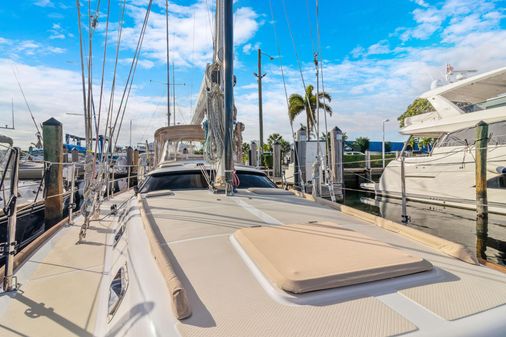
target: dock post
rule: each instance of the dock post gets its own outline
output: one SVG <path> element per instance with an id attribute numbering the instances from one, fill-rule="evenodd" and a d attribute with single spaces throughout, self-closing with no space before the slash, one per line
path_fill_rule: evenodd
<path id="1" fill-rule="evenodd" d="M 296 152 L 294 164 L 294 179 L 295 185 L 301 188 L 302 192 L 306 192 L 305 189 L 305 182 L 307 182 L 306 177 L 306 145 L 307 137 L 305 128 L 301 127 L 296 133 L 296 141 L 294 145 L 296 148 Z"/>
<path id="2" fill-rule="evenodd" d="M 5 269 L 5 275 L 3 281 L 3 290 L 6 292 L 16 290 L 17 286 L 17 282 L 14 276 L 14 258 L 17 249 L 16 234 L 17 210 L 17 206 L 16 204 L 18 192 L 19 165 L 20 149 L 16 147 L 12 149 L 10 162 L 11 162 L 10 192 L 11 196 L 7 206 L 8 226 L 7 233 L 7 242 L 8 246 L 4 248 L 6 258 Z"/>
<path id="3" fill-rule="evenodd" d="M 137 149 L 136 148 L 133 152 L 133 156 L 132 171 L 134 175 L 135 178 L 134 181 L 137 186 L 139 182 L 139 150 Z"/>
<path id="4" fill-rule="evenodd" d="M 257 146 L 256 142 L 251 142 L 250 145 L 249 161 L 249 165 L 257 167 L 256 166 L 258 165 L 257 158 Z"/>
<path id="5" fill-rule="evenodd" d="M 487 186 L 487 174 L 486 170 L 487 162 L 488 126 L 488 124 L 482 121 L 480 121 L 476 126 L 475 162 L 476 162 L 475 170 L 476 184 L 476 219 L 477 253 L 479 258 L 486 259 L 486 245 L 488 234 L 488 209 Z"/>
<path id="6" fill-rule="evenodd" d="M 275 180 L 280 179 L 282 174 L 281 165 L 281 145 L 277 140 L 273 145 L 273 171 Z"/>
<path id="7" fill-rule="evenodd" d="M 365 152 L 365 168 L 367 173 L 367 177 L 370 182 L 372 179 L 371 159 L 370 155 L 370 151 L 368 150 L 367 150 Z"/>
<path id="8" fill-rule="evenodd" d="M 401 153 L 401 158 L 400 156 L 401 164 L 401 190 L 402 206 L 401 221 L 404 225 L 405 224 L 409 222 L 409 217 L 407 214 L 407 198 L 406 194 L 405 173 L 405 158 L 404 153 Z"/>
<path id="9" fill-rule="evenodd" d="M 79 153 L 77 149 L 75 148 L 74 147 L 71 151 L 71 161 L 75 163 L 76 162 L 78 162 L 79 158 Z"/>
<path id="10" fill-rule="evenodd" d="M 131 175 L 131 170 L 133 163 L 133 148 L 129 146 L 127 149 L 127 153 L 126 157 L 127 161 L 127 170 L 128 174 L 127 179 L 127 189 L 131 187 L 130 183 Z"/>
<path id="11" fill-rule="evenodd" d="M 75 163 L 73 163 L 71 167 L 71 183 L 69 209 L 69 218 L 68 223 L 69 225 L 73 225 L 73 210 L 75 206 L 74 201 L 75 188 L 76 168 Z"/>
<path id="12" fill-rule="evenodd" d="M 331 135 L 330 139 L 331 157 L 330 159 L 333 184 L 337 187 L 338 199 L 342 199 L 344 195 L 344 176 L 343 153 L 344 146 L 343 142 L 342 131 L 336 126 L 330 131 Z"/>
<path id="13" fill-rule="evenodd" d="M 45 177 L 45 225 L 47 229 L 60 221 L 63 216 L 63 169 L 62 165 L 63 155 L 62 151 L 63 147 L 62 124 L 54 118 L 51 118 L 42 124 L 44 151 L 44 160 L 49 163 L 49 167 Z"/>

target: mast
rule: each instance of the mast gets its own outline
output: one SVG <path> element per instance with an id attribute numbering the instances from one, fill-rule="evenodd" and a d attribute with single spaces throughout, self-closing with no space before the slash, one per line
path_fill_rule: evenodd
<path id="1" fill-rule="evenodd" d="M 169 47 L 169 36 L 168 15 L 168 0 L 166 0 L 166 32 L 166 59 L 167 71 L 166 69 L 167 75 L 166 73 L 167 79 L 167 112 L 168 124 L 166 125 L 170 126 L 171 122 L 170 101 L 170 76 Z"/>
<path id="2" fill-rule="evenodd" d="M 226 186 L 226 195 L 233 194 L 232 183 L 233 164 L 232 145 L 233 123 L 233 0 L 224 0 L 224 57 L 223 61 L 224 75 L 224 126 L 225 130 L 224 145 L 224 166 Z"/>
<path id="3" fill-rule="evenodd" d="M 173 107 L 173 124 L 175 127 L 176 123 L 176 87 L 175 78 L 174 61 L 172 61 L 172 87 L 173 93 L 172 91 Z"/>

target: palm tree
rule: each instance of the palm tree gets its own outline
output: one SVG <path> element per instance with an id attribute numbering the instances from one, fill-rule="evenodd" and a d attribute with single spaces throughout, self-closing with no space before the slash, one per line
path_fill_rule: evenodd
<path id="1" fill-rule="evenodd" d="M 308 85 L 306 88 L 304 97 L 298 94 L 294 94 L 290 95 L 289 100 L 289 107 L 288 111 L 290 123 L 293 123 L 294 119 L 303 111 L 307 112 L 306 113 L 306 117 L 308 130 L 308 139 L 310 139 L 310 134 L 315 124 L 316 116 L 315 118 L 316 112 L 317 99 L 313 92 L 314 88 L 312 85 Z M 323 101 L 319 99 L 319 107 L 326 112 L 328 112 L 331 117 L 332 114 L 332 108 Z M 328 93 L 324 92 L 320 92 L 318 95 L 320 99 L 323 98 L 328 101 L 331 102 L 331 97 Z"/>

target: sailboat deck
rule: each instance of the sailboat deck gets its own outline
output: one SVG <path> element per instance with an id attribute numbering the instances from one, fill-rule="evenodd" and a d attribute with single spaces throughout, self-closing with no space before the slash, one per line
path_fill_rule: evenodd
<path id="1" fill-rule="evenodd" d="M 409 333 L 426 334 L 450 330 L 472 335 L 474 330 L 506 312 L 506 291 L 504 275 L 481 266 L 469 265 L 403 237 L 337 211 L 294 196 L 277 196 L 259 195 L 245 191 L 231 198 L 202 191 L 176 191 L 175 195 L 146 198 L 147 212 L 154 223 L 155 230 L 161 235 L 165 251 L 187 291 L 193 315 L 175 324 L 183 336 L 328 336 L 333 335 L 374 336 L 397 335 Z M 255 266 L 231 240 L 231 236 L 238 228 L 287 224 L 308 224 L 329 221 L 389 244 L 412 255 L 427 259 L 435 266 L 433 271 L 394 279 L 297 295 L 277 291 Z"/>
<path id="2" fill-rule="evenodd" d="M 78 240 L 83 217 L 76 217 L 74 224 L 60 229 L 50 240 L 48 244 L 37 250 L 31 258 L 25 262 L 17 274 L 19 284 L 18 291 L 10 293 L 3 293 L 0 297 L 0 336 L 93 336 L 96 322 L 96 307 L 100 297 L 100 285 L 102 277 L 108 272 L 103 270 L 108 241 L 113 231 L 111 226 L 114 222 L 114 216 L 102 221 L 92 221 L 88 230 L 86 238 L 81 244 L 76 244 Z M 120 202 L 133 195 L 127 192 L 116 196 L 113 202 Z M 102 215 L 107 213 L 111 202 L 105 202 L 102 206 Z"/>

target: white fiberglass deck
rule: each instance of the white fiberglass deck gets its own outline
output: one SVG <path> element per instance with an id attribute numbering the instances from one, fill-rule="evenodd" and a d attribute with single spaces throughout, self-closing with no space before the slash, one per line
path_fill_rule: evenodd
<path id="1" fill-rule="evenodd" d="M 293 196 L 276 196 L 260 195 L 244 191 L 233 197 L 211 194 L 207 191 L 176 191 L 175 195 L 146 198 L 148 215 L 156 224 L 155 228 L 175 269 L 187 291 L 193 313 L 191 317 L 175 324 L 182 336 L 377 336 L 410 334 L 419 335 L 486 335 L 505 330 L 504 321 L 497 318 L 506 313 L 506 279 L 504 275 L 481 266 L 467 264 L 393 233 L 309 201 Z M 239 228 L 297 223 L 305 224 L 329 221 L 379 240 L 408 253 L 426 259 L 434 265 L 434 270 L 393 279 L 296 295 L 282 292 L 271 284 L 233 241 L 230 236 Z"/>
<path id="2" fill-rule="evenodd" d="M 83 217 L 78 216 L 73 225 L 63 227 L 44 245 L 34 253 L 24 264 L 16 274 L 18 281 L 18 291 L 0 294 L 0 336 L 94 336 L 97 313 L 97 305 L 100 301 L 100 283 L 104 276 L 109 274 L 104 268 L 106 251 L 113 232 L 114 217 L 110 217 L 102 221 L 92 221 L 88 230 L 86 238 L 82 243 L 77 244 Z M 116 196 L 112 202 L 104 202 L 101 215 L 108 213 L 109 206 L 113 203 L 119 203 L 131 197 L 131 193 L 127 192 Z"/>

